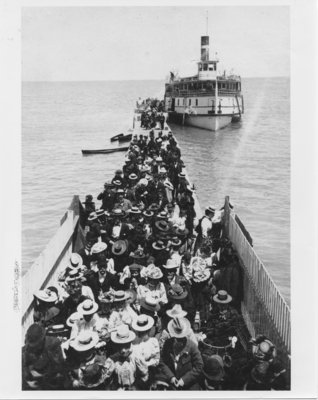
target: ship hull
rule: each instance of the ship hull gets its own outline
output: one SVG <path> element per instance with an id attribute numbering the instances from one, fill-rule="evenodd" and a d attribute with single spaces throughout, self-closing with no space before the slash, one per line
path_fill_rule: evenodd
<path id="1" fill-rule="evenodd" d="M 225 115 L 194 115 L 174 113 L 169 113 L 169 121 L 184 125 L 191 126 L 212 131 L 217 131 L 227 126 L 231 123 L 233 119 L 233 115 L 229 114 Z M 239 121 L 239 115 L 237 119 Z"/>

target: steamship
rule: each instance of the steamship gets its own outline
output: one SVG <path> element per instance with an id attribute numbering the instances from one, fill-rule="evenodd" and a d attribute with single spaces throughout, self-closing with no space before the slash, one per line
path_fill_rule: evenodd
<path id="1" fill-rule="evenodd" d="M 241 92 L 241 80 L 240 76 L 234 75 L 226 75 L 225 71 L 223 75 L 219 75 L 217 67 L 219 61 L 216 56 L 213 60 L 209 60 L 209 36 L 201 36 L 201 58 L 198 64 L 198 73 L 192 77 L 177 78 L 171 71 L 169 81 L 165 86 L 165 108 L 169 115 L 169 121 L 214 131 L 221 129 L 233 122 L 239 121 L 244 111 L 244 101 Z"/>

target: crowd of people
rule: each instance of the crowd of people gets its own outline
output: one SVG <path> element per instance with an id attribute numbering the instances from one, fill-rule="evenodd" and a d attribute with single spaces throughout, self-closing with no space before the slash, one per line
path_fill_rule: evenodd
<path id="1" fill-rule="evenodd" d="M 239 339 L 245 328 L 239 309 L 241 294 L 239 259 L 222 229 L 222 211 L 208 205 L 203 217 L 198 220 L 195 208 L 194 187 L 189 184 L 178 144 L 166 125 L 163 130 L 159 120 L 159 131 L 151 130 L 133 138 L 122 169 L 116 171 L 112 179 L 96 197 L 101 205 L 97 206 L 92 195 L 87 195 L 83 204 L 82 223 L 86 244 L 70 257 L 56 284 L 34 293 L 34 323 L 28 328 L 22 353 L 22 378 L 24 390 L 274 390 L 286 389 L 285 370 L 278 360 L 275 345 L 266 336 L 259 336 L 250 341 L 250 349 L 246 350 Z"/>

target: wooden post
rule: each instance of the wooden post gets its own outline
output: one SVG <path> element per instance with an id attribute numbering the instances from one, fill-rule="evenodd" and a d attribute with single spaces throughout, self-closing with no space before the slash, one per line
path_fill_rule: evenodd
<path id="1" fill-rule="evenodd" d="M 227 196 L 225 197 L 224 212 L 224 229 L 227 236 L 229 235 L 229 227 L 230 209 L 229 205 L 230 199 L 229 201 L 229 196 Z"/>

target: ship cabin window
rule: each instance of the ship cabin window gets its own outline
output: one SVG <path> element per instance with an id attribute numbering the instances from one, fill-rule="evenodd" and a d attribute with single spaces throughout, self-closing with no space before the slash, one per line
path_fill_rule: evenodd
<path id="1" fill-rule="evenodd" d="M 196 106 L 198 106 L 198 99 L 196 99 Z"/>
<path id="2" fill-rule="evenodd" d="M 206 71 L 208 70 L 208 64 L 203 64 L 203 70 Z"/>
<path id="3" fill-rule="evenodd" d="M 189 106 L 191 106 L 191 99 L 189 99 Z"/>
<path id="4" fill-rule="evenodd" d="M 226 86 L 223 82 L 222 84 L 222 89 L 225 89 L 226 87 Z"/>
<path id="5" fill-rule="evenodd" d="M 202 64 L 200 62 L 199 67 L 199 71 L 202 71 Z"/>
<path id="6" fill-rule="evenodd" d="M 186 99 L 184 98 L 183 98 L 183 103 L 184 107 L 186 103 Z"/>
<path id="7" fill-rule="evenodd" d="M 179 107 L 179 97 L 178 100 L 177 104 Z"/>

